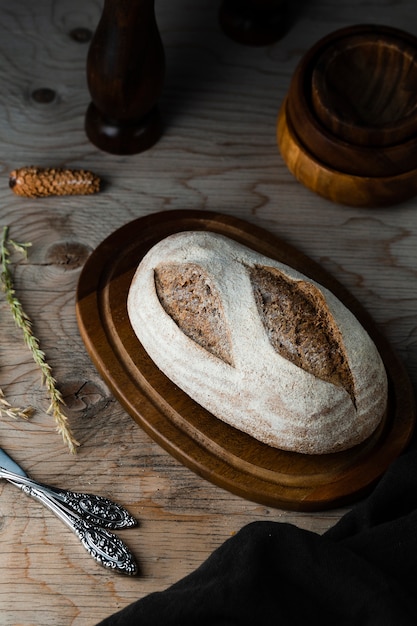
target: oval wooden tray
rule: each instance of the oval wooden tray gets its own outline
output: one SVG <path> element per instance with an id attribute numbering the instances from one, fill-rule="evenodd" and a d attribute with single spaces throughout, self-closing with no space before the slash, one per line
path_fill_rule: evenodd
<path id="1" fill-rule="evenodd" d="M 186 466 L 215 484 L 233 493 L 268 506 L 293 510 L 312 511 L 348 504 L 369 490 L 406 446 L 411 436 L 415 419 L 415 406 L 412 388 L 404 368 L 361 305 L 333 278 L 317 264 L 289 245 L 262 229 L 236 218 L 215 213 L 189 210 L 158 213 L 137 219 L 116 231 L 98 246 L 87 261 L 79 280 L 76 305 L 79 328 L 89 354 L 99 372 L 123 407 L 154 440 Z M 348 451 L 331 455 L 311 456 L 281 451 L 263 444 L 220 421 L 193 401 L 158 370 L 138 341 L 129 322 L 126 306 L 127 294 L 135 271 L 142 257 L 159 240 L 171 234 L 188 230 L 210 230 L 230 237 L 270 257 L 290 265 L 326 286 L 354 313 L 375 341 L 386 366 L 390 383 L 390 407 L 387 419 L 368 441 Z"/>

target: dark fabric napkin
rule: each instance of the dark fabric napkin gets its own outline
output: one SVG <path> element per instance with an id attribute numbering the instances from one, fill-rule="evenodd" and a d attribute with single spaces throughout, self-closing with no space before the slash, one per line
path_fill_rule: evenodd
<path id="1" fill-rule="evenodd" d="M 417 446 L 415 440 L 406 453 L 395 461 L 368 498 L 360 502 L 323 536 L 288 524 L 262 521 L 249 524 L 222 545 L 195 571 L 166 590 L 151 594 L 100 622 L 100 626 L 297 626 L 313 623 L 327 626 L 417 626 Z"/>

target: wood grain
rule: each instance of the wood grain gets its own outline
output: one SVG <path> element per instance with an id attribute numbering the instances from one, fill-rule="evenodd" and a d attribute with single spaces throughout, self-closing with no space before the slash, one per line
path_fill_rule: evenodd
<path id="1" fill-rule="evenodd" d="M 98 151 L 84 136 L 84 115 L 89 102 L 85 71 L 88 43 L 71 33 L 93 31 L 101 14 L 102 0 L 50 0 L 36 3 L 24 0 L 3 5 L 0 26 L 0 122 L 1 224 L 9 224 L 14 239 L 33 242 L 27 262 L 13 256 L 16 289 L 29 315 L 67 403 L 66 410 L 81 447 L 75 458 L 68 454 L 46 412 L 49 403 L 37 370 L 10 319 L 4 298 L 0 296 L 0 386 L 12 403 L 33 404 L 37 411 L 29 423 L 0 418 L 0 444 L 37 479 L 73 489 L 84 489 L 113 498 L 126 506 L 140 521 L 139 529 L 119 533 L 135 553 L 143 575 L 133 579 L 113 575 L 95 564 L 69 531 L 42 507 L 5 482 L 0 483 L 0 613 L 2 626 L 92 626 L 101 618 L 152 591 L 163 589 L 197 567 L 216 547 L 250 521 L 264 519 L 292 523 L 320 534 L 335 523 L 345 508 L 316 513 L 291 512 L 254 503 L 211 484 L 175 460 L 138 427 L 113 396 L 91 362 L 78 330 L 75 309 L 76 288 L 84 260 L 108 235 L 134 219 L 163 210 L 186 209 L 210 210 L 241 218 L 284 239 L 316 261 L 341 282 L 369 312 L 400 357 L 416 389 L 417 379 L 417 207 L 415 199 L 383 210 L 342 207 L 319 197 L 297 182 L 280 157 L 275 138 L 276 117 L 299 59 L 318 38 L 346 24 L 376 21 L 411 30 L 409 2 L 366 4 L 360 1 L 297 3 L 299 14 L 287 36 L 273 46 L 257 48 L 240 46 L 226 37 L 217 24 L 218 5 L 213 1 L 156 0 L 156 11 L 167 60 L 166 84 L 160 102 L 166 133 L 151 151 L 132 157 L 118 157 Z M 83 168 L 96 172 L 107 184 L 97 196 L 33 199 L 17 198 L 8 189 L 8 175 L 14 168 L 33 164 L 45 167 Z M 50 89 L 54 96 L 47 103 L 35 95 L 42 89 Z"/>

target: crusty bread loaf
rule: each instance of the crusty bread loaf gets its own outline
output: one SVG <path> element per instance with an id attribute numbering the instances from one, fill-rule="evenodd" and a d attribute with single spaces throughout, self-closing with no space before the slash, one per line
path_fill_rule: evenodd
<path id="1" fill-rule="evenodd" d="M 369 437 L 383 418 L 387 405 L 387 378 L 382 361 L 372 340 L 350 311 L 329 291 L 292 269 L 218 234 L 198 231 L 178 233 L 159 242 L 145 256 L 135 273 L 128 296 L 128 313 L 134 332 L 155 364 L 179 387 L 216 417 L 267 444 L 285 450 L 308 454 L 330 453 L 350 448 Z"/>

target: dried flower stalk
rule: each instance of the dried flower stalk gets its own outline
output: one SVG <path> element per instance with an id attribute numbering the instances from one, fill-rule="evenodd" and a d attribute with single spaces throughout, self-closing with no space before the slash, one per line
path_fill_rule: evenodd
<path id="1" fill-rule="evenodd" d="M 20 419 L 26 419 L 26 420 L 30 418 L 34 411 L 32 407 L 21 408 L 12 406 L 7 400 L 4 395 L 3 391 L 0 388 L 0 415 L 6 415 L 14 419 L 22 418 Z"/>
<path id="2" fill-rule="evenodd" d="M 44 352 L 40 348 L 39 342 L 33 333 L 31 320 L 25 312 L 15 293 L 12 276 L 10 270 L 10 255 L 9 248 L 12 248 L 27 257 L 27 248 L 32 244 L 26 243 L 19 243 L 9 238 L 9 230 L 6 225 L 3 230 L 0 248 L 1 264 L 2 268 L 1 279 L 6 297 L 16 326 L 22 330 L 24 340 L 41 372 L 43 385 L 47 388 L 50 399 L 50 405 L 47 411 L 53 415 L 57 429 L 72 454 L 76 452 L 76 448 L 79 444 L 74 437 L 68 424 L 68 419 L 61 409 L 64 402 L 62 395 L 56 386 L 56 381 L 52 375 L 52 369 L 46 361 Z"/>

